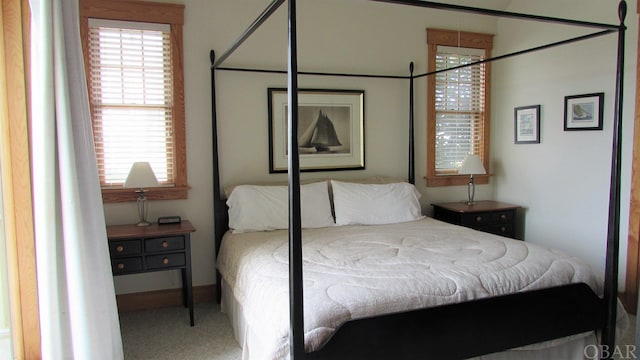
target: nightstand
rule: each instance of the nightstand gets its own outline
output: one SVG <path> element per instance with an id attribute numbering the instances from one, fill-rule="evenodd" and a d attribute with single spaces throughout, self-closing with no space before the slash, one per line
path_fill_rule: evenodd
<path id="1" fill-rule="evenodd" d="M 459 202 L 432 204 L 434 208 L 434 218 L 443 221 L 453 224 L 459 225 L 490 233 L 512 238 L 516 238 L 516 213 L 521 206 L 493 201 L 478 201 L 471 205 L 467 205 L 466 202 Z"/>
<path id="2" fill-rule="evenodd" d="M 189 307 L 190 325 L 194 326 L 192 281 L 190 247 L 190 234 L 196 230 L 188 220 L 183 219 L 181 223 L 164 225 L 153 224 L 149 226 L 123 225 L 117 225 L 107 226 L 107 233 L 113 276 L 121 275 L 180 269 L 182 273 L 183 292 L 185 307 Z"/>

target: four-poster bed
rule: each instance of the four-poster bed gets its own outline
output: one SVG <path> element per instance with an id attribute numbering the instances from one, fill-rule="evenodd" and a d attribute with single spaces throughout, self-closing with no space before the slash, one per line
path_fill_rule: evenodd
<path id="1" fill-rule="evenodd" d="M 618 44 L 613 142 L 605 279 L 603 292 L 599 294 L 598 286 L 578 280 L 538 289 L 471 299 L 407 311 L 396 311 L 381 315 L 373 314 L 343 323 L 326 344 L 305 353 L 305 326 L 303 299 L 303 253 L 300 170 L 297 138 L 298 96 L 298 75 L 364 77 L 402 79 L 408 80 L 410 89 L 409 156 L 408 183 L 415 184 L 413 96 L 414 79 L 435 74 L 413 75 L 413 63 L 408 76 L 400 76 L 307 72 L 298 71 L 296 37 L 296 1 L 289 0 L 289 48 L 288 71 L 228 68 L 220 66 L 247 38 L 283 4 L 286 0 L 274 0 L 237 40 L 218 59 L 211 51 L 213 156 L 213 173 L 216 255 L 220 253 L 222 240 L 228 227 L 229 215 L 221 191 L 218 156 L 215 71 L 219 70 L 232 71 L 246 71 L 288 74 L 288 168 L 288 249 L 289 285 L 288 298 L 290 306 L 289 349 L 292 358 L 332 359 L 443 358 L 465 358 L 486 354 L 597 330 L 601 330 L 603 346 L 613 348 L 616 328 L 619 226 L 622 101 L 626 4 L 624 0 L 619 3 L 618 12 L 621 24 L 613 25 L 508 12 L 414 0 L 372 0 L 401 5 L 571 25 L 599 29 L 594 33 L 484 60 L 493 61 L 617 32 Z M 217 273 L 218 299 L 222 292 L 223 280 Z"/>

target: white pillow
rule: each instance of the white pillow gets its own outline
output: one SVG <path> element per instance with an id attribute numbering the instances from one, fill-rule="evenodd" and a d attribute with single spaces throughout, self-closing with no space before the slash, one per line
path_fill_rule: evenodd
<path id="1" fill-rule="evenodd" d="M 267 231 L 288 228 L 288 186 L 280 186 L 238 185 L 234 188 L 227 201 L 229 209 L 229 227 L 235 232 Z M 329 199 L 327 181 L 302 185 L 300 186 L 302 224 L 302 228 L 314 228 L 325 227 L 334 225 Z"/>
<path id="2" fill-rule="evenodd" d="M 412 221 L 423 218 L 419 199 L 421 195 L 412 184 L 406 183 L 376 184 L 360 184 L 343 182 L 332 180 L 331 184 L 332 188 L 336 225 L 342 225 L 361 224 L 366 225 L 385 224 Z"/>

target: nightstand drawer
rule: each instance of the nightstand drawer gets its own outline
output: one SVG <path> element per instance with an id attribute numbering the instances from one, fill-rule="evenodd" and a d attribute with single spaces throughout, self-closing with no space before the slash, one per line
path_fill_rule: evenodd
<path id="1" fill-rule="evenodd" d="M 495 223 L 509 223 L 513 221 L 514 217 L 514 212 L 516 211 L 507 211 L 503 212 L 497 212 L 492 214 L 492 222 Z"/>
<path id="2" fill-rule="evenodd" d="M 491 225 L 487 231 L 491 233 L 508 237 L 514 237 L 514 228 L 513 224 L 507 223 L 503 224 L 497 224 Z"/>
<path id="3" fill-rule="evenodd" d="M 170 253 L 172 254 L 155 255 L 146 257 L 146 263 L 148 269 L 159 269 L 184 266 L 186 263 L 185 253 Z"/>
<path id="4" fill-rule="evenodd" d="M 113 274 L 116 275 L 130 273 L 140 272 L 143 270 L 142 261 L 142 257 L 132 257 L 128 258 L 120 258 L 111 260 L 112 270 Z"/>
<path id="5" fill-rule="evenodd" d="M 491 221 L 491 213 L 465 213 L 462 218 L 462 226 L 469 226 L 473 227 L 482 225 L 487 224 Z"/>
<path id="6" fill-rule="evenodd" d="M 175 236 L 173 237 L 169 237 L 155 238 L 145 239 L 145 252 L 160 252 L 176 250 L 184 250 L 185 246 L 184 236 Z"/>
<path id="7" fill-rule="evenodd" d="M 113 241 L 109 242 L 110 253 L 112 257 L 118 257 L 123 256 L 140 254 L 142 251 L 141 242 L 138 240 L 121 240 L 119 241 Z"/>

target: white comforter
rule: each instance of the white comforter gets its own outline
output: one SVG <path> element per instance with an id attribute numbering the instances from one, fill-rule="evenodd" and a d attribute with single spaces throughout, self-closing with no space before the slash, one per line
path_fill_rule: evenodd
<path id="1" fill-rule="evenodd" d="M 422 220 L 406 223 L 375 226 L 343 226 L 303 231 L 305 344 L 307 351 L 316 349 L 326 342 L 340 324 L 352 319 L 383 313 L 394 312 L 576 282 L 585 282 L 600 295 L 601 285 L 589 266 L 580 260 L 557 251 L 532 244 L 479 232 L 427 218 Z M 261 337 L 262 350 L 251 357 L 273 359 L 287 358 L 288 350 L 289 316 L 288 283 L 288 248 L 286 231 L 225 234 L 217 265 L 224 279 L 233 290 L 233 295 L 242 306 L 246 323 L 251 332 Z"/>

